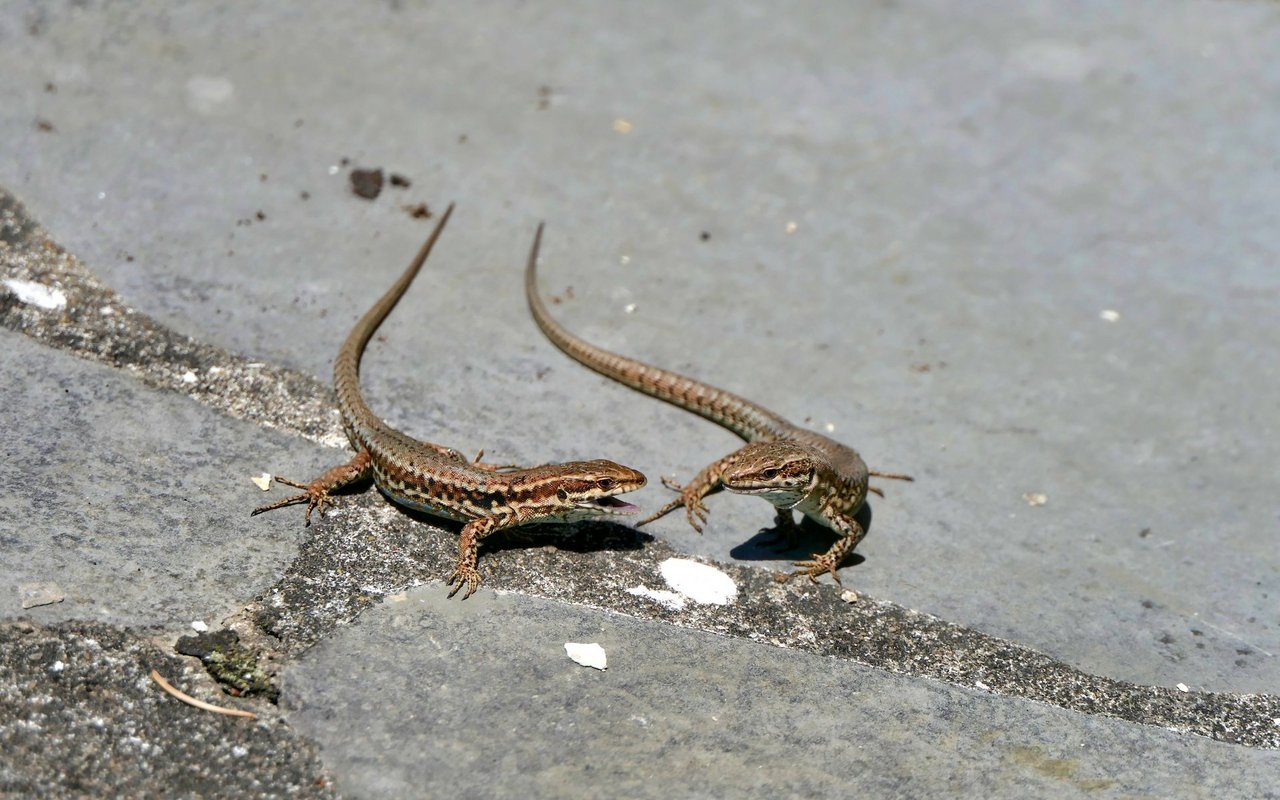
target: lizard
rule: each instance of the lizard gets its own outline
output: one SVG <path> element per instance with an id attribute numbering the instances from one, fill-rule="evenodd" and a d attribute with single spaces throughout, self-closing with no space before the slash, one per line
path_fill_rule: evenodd
<path id="1" fill-rule="evenodd" d="M 558 349 L 589 368 L 624 385 L 701 416 L 728 429 L 746 441 L 742 448 L 708 465 L 683 487 L 663 476 L 663 483 L 679 495 L 636 526 L 648 524 L 683 505 L 690 525 L 700 534 L 710 514 L 702 499 L 721 488 L 737 493 L 762 497 L 776 507 L 775 526 L 788 537 L 798 529 L 793 510 L 836 533 L 838 539 L 824 553 L 813 553 L 808 560 L 794 562 L 796 570 L 778 577 L 781 582 L 802 575 L 814 580 L 827 573 L 840 584 L 836 569 L 866 534 L 856 517 L 869 491 L 884 495 L 878 488 L 869 486 L 870 476 L 907 481 L 915 480 L 908 475 L 870 470 L 857 451 L 828 437 L 796 425 L 764 407 L 732 393 L 686 376 L 602 349 L 574 335 L 552 318 L 537 292 L 537 264 L 544 226 L 539 224 L 524 272 L 527 303 L 537 325 Z"/>
<path id="2" fill-rule="evenodd" d="M 460 533 L 458 562 L 447 582 L 452 597 L 465 586 L 464 600 L 476 591 L 482 580 L 477 568 L 479 544 L 486 537 L 516 526 L 550 522 L 566 522 L 637 513 L 639 508 L 616 497 L 644 486 L 647 478 L 639 471 L 604 459 L 550 464 L 523 469 L 482 463 L 483 450 L 472 462 L 453 448 L 416 439 L 388 425 L 369 408 L 359 386 L 359 366 L 368 342 L 411 284 L 443 230 L 454 208 L 451 203 L 407 269 L 351 329 L 334 362 L 333 382 L 343 428 L 356 454 L 350 461 L 305 484 L 277 476 L 274 480 L 304 491 L 254 510 L 251 515 L 306 502 L 305 523 L 309 527 L 313 510 L 322 515 L 334 491 L 369 476 L 384 496 L 402 506 L 465 523 Z"/>

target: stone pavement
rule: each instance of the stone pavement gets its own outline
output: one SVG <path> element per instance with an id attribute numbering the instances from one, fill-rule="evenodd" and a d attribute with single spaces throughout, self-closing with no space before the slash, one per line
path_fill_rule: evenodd
<path id="1" fill-rule="evenodd" d="M 0 415 L 7 445 L 0 476 L 0 794 L 434 797 L 439 796 L 1280 796 L 1280 518 L 1276 461 L 1280 413 L 1280 193 L 1274 155 L 1280 120 L 1280 5 L 1236 1 L 1177 4 L 829 5 L 384 4 L 354 13 L 343 4 L 12 3 L 0 11 Z M 296 509 L 248 518 L 265 497 L 248 479 L 265 471 L 304 478 L 346 457 L 327 383 L 332 357 L 350 325 L 402 268 L 450 199 L 459 207 L 427 269 L 371 345 L 363 376 L 371 406 L 412 435 L 519 463 L 605 456 L 646 471 L 645 509 L 665 501 L 658 475 L 685 477 L 737 445 L 725 430 L 596 377 L 544 343 L 524 311 L 519 274 L 536 221 L 547 219 L 541 278 L 560 320 L 592 341 L 719 384 L 855 445 L 875 468 L 914 473 L 917 483 L 890 485 L 841 587 L 774 583 L 772 572 L 824 545 L 820 532 L 785 553 L 765 544 L 771 509 L 756 499 L 716 495 L 704 537 L 675 514 L 644 529 L 584 524 L 496 542 L 480 559 L 487 583 L 466 603 L 444 599 L 458 529 L 360 493 L 308 529 Z M 153 668 L 196 698 L 257 713 L 250 721 L 179 704 L 148 677 Z M 603 673 L 571 662 L 564 642 L 600 642 L 610 659 Z M 679 579 L 696 561 L 733 592 L 709 598 Z M 385 182 L 372 201 L 352 193 L 352 170 L 380 168 Z"/>

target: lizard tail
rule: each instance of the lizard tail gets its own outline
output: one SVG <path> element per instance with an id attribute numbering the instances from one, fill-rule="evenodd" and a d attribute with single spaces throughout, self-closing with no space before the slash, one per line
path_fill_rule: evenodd
<path id="1" fill-rule="evenodd" d="M 539 223 L 526 266 L 525 283 L 527 300 L 533 318 L 542 331 L 560 350 L 592 370 L 634 389 L 702 416 L 732 431 L 747 441 L 776 438 L 793 427 L 789 422 L 761 406 L 732 393 L 655 366 L 605 350 L 574 335 L 553 319 L 538 294 L 536 270 L 544 223 Z"/>

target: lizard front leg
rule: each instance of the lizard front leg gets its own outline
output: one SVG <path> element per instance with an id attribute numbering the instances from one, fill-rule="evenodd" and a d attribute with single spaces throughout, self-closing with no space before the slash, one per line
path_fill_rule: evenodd
<path id="1" fill-rule="evenodd" d="M 480 541 L 496 532 L 525 523 L 528 519 L 522 515 L 503 514 L 499 516 L 488 516 L 475 519 L 467 523 L 461 531 L 459 543 L 459 555 L 457 565 L 445 584 L 452 586 L 457 583 L 447 597 L 451 598 L 465 586 L 464 600 L 476 591 L 483 579 L 477 569 L 478 553 Z"/>
<path id="2" fill-rule="evenodd" d="M 258 508 L 251 512 L 251 516 L 286 506 L 306 502 L 307 508 L 304 517 L 305 525 L 310 526 L 312 512 L 317 509 L 322 516 L 325 506 L 333 503 L 331 493 L 370 474 L 371 470 L 371 458 L 368 450 L 361 450 L 346 464 L 335 467 L 325 472 L 322 476 L 308 484 L 304 484 L 276 475 L 275 481 L 304 490 L 304 492 Z"/>
<path id="3" fill-rule="evenodd" d="M 657 512 L 637 523 L 637 528 L 660 518 L 678 507 L 685 506 L 688 522 L 698 533 L 702 533 L 702 526 L 706 523 L 709 511 L 703 502 L 703 498 L 721 488 L 721 477 L 726 469 L 732 464 L 735 458 L 736 453 L 708 465 L 683 487 L 664 476 L 661 480 L 665 486 L 680 493 L 675 499 L 665 505 Z"/>
<path id="4" fill-rule="evenodd" d="M 853 517 L 841 512 L 826 512 L 823 519 L 839 536 L 838 540 L 823 554 L 814 553 L 808 561 L 794 562 L 794 566 L 802 568 L 787 574 L 779 574 L 775 577 L 780 582 L 785 582 L 797 576 L 807 576 L 815 584 L 818 577 L 828 572 L 837 584 L 841 582 L 836 570 L 850 552 L 851 553 L 865 535 L 865 530 Z"/>

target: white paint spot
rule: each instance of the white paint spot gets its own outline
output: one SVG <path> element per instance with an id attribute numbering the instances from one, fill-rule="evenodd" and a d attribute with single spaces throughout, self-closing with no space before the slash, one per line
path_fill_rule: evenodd
<path id="1" fill-rule="evenodd" d="M 248 749 L 241 745 L 233 746 L 232 751 L 233 756 L 237 758 L 244 758 L 248 753 Z"/>
<path id="2" fill-rule="evenodd" d="M 737 588 L 732 578 L 717 568 L 687 559 L 671 558 L 664 561 L 660 566 L 661 575 L 672 588 L 692 601 L 705 604 L 726 605 L 736 598 Z"/>
<path id="3" fill-rule="evenodd" d="M 249 479 L 263 491 L 268 491 L 271 485 L 272 477 L 271 473 L 264 472 L 260 476 L 252 477 Z"/>
<path id="4" fill-rule="evenodd" d="M 1026 43 L 1013 52 L 1010 60 L 1014 66 L 1035 77 L 1049 80 L 1067 82 L 1078 82 L 1087 76 L 1095 67 L 1095 61 L 1086 50 L 1072 43 L 1058 40 L 1045 39 Z"/>
<path id="5" fill-rule="evenodd" d="M 50 665 L 49 671 L 54 674 L 58 674 L 62 673 L 65 669 L 65 663 L 60 660 L 55 660 L 51 666 Z"/>
<path id="6" fill-rule="evenodd" d="M 1029 493 L 1024 493 L 1023 498 L 1030 506 L 1036 507 L 1045 505 L 1048 500 L 1047 494 L 1040 492 L 1027 492 Z"/>
<path id="7" fill-rule="evenodd" d="M 186 84 L 187 98 L 187 104 L 189 108 L 198 113 L 206 115 L 213 114 L 228 103 L 234 96 L 234 85 L 230 80 L 220 77 L 197 75 L 189 79 Z"/>
<path id="8" fill-rule="evenodd" d="M 341 168 L 337 165 L 332 165 L 328 167 L 328 173 L 330 176 L 337 175 Z"/>
<path id="9" fill-rule="evenodd" d="M 1115 310 L 1107 309 L 1101 311 L 1099 316 L 1102 319 L 1109 322 L 1117 322 L 1120 318 L 1120 313 Z"/>
<path id="10" fill-rule="evenodd" d="M 835 431 L 835 427 L 834 423 L 827 422 L 824 426 L 827 432 L 831 433 Z"/>
<path id="11" fill-rule="evenodd" d="M 181 378 L 182 382 L 189 384 L 193 384 L 197 382 L 197 378 L 196 374 L 192 371 L 188 370 L 182 374 Z"/>
<path id="12" fill-rule="evenodd" d="M 629 255 L 621 255 L 619 260 L 621 265 L 626 265 L 630 263 L 631 259 Z"/>
<path id="13" fill-rule="evenodd" d="M 637 303 L 630 303 L 623 307 L 626 314 L 633 314 L 637 307 Z"/>
<path id="14" fill-rule="evenodd" d="M 195 620 L 190 623 L 190 627 L 194 630 L 201 633 L 209 631 L 209 626 L 203 620 Z"/>
<path id="15" fill-rule="evenodd" d="M 597 643 L 579 643 L 565 642 L 564 647 L 567 655 L 574 661 L 580 665 L 601 670 L 607 669 L 607 656 L 603 648 Z"/>
<path id="16" fill-rule="evenodd" d="M 111 306 L 105 306 L 100 309 L 100 314 L 104 316 L 110 316 L 114 315 L 115 311 Z"/>
<path id="17" fill-rule="evenodd" d="M 1183 683 L 1177 683 L 1176 688 L 1181 692 L 1186 693 L 1190 691 L 1190 687 Z"/>
<path id="18" fill-rule="evenodd" d="M 664 590 L 654 590 L 641 585 L 628 589 L 627 592 L 632 595 L 647 598 L 670 610 L 677 611 L 683 610 L 685 603 L 685 598 L 678 593 Z"/>
<path id="19" fill-rule="evenodd" d="M 105 191 L 99 191 L 96 196 L 99 201 L 105 200 L 107 195 Z"/>
<path id="20" fill-rule="evenodd" d="M 4 283 L 17 297 L 19 301 L 29 305 L 33 305 L 48 310 L 54 310 L 64 308 L 67 304 L 67 297 L 62 291 L 35 282 L 6 278 Z"/>
<path id="21" fill-rule="evenodd" d="M 798 229 L 798 223 L 794 221 L 788 221 L 785 226 L 785 232 L 788 234 L 794 234 Z"/>

